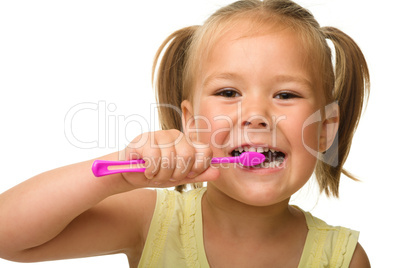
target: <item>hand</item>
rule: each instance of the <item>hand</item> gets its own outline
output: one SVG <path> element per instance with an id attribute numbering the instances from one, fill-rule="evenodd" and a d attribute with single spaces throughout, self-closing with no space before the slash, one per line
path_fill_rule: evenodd
<path id="1" fill-rule="evenodd" d="M 165 131 L 149 132 L 136 137 L 123 152 L 125 160 L 140 159 L 145 160 L 146 171 L 140 177 L 138 173 L 123 173 L 122 175 L 126 181 L 137 188 L 148 187 L 171 187 L 188 183 L 193 183 L 218 179 L 219 173 L 218 169 L 210 166 L 210 161 L 212 157 L 212 151 L 208 144 L 193 143 L 187 139 L 183 133 L 177 130 L 163 130 Z"/>

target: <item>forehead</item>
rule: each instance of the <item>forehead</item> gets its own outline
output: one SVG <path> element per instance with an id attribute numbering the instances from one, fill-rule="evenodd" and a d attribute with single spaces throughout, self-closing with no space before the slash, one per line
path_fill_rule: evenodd
<path id="1" fill-rule="evenodd" d="M 283 27 L 273 27 L 259 28 L 254 31 L 249 25 L 238 25 L 238 27 L 227 30 L 224 34 L 217 34 L 211 38 L 212 41 L 204 47 L 204 55 L 203 59 L 208 59 L 215 53 L 215 58 L 217 50 L 221 53 L 226 51 L 222 47 L 228 48 L 228 46 L 239 46 L 249 44 L 254 44 L 254 46 L 259 46 L 261 50 L 269 50 L 279 42 L 281 42 L 288 50 L 297 51 L 300 56 L 308 57 L 309 53 L 308 50 L 296 31 L 292 29 Z M 253 52 L 248 50 L 244 47 L 245 52 Z M 279 50 L 281 47 L 277 47 Z"/>
<path id="2" fill-rule="evenodd" d="M 195 45 L 191 54 L 193 55 L 191 61 L 198 73 L 205 62 L 209 60 L 212 52 L 229 41 L 231 42 L 247 38 L 264 36 L 269 35 L 273 36 L 286 34 L 293 39 L 292 41 L 301 51 L 302 49 L 307 62 L 311 58 L 314 50 L 309 42 L 305 42 L 310 38 L 306 38 L 306 34 L 298 27 L 295 27 L 288 23 L 286 23 L 274 16 L 261 18 L 261 16 L 249 17 L 243 17 L 223 20 L 206 26 L 204 30 L 198 36 L 195 41 Z"/>
<path id="3" fill-rule="evenodd" d="M 248 73 L 245 69 L 250 68 L 254 68 L 256 77 L 261 76 L 266 76 L 270 74 L 277 74 L 282 77 L 297 74 L 299 77 L 304 75 L 307 82 L 312 79 L 305 77 L 311 75 L 308 60 L 308 54 L 304 47 L 302 42 L 297 33 L 290 29 L 282 27 L 273 27 L 269 25 L 265 28 L 252 29 L 253 25 L 244 24 L 240 24 L 220 35 L 206 49 L 199 65 L 199 73 L 202 84 L 206 83 L 210 77 L 215 75 L 222 77 L 236 76 L 236 74 L 247 73 L 249 78 L 253 73 Z"/>
<path id="4" fill-rule="evenodd" d="M 291 32 L 297 37 L 301 39 L 306 36 L 306 32 L 301 25 L 282 19 L 278 16 L 273 15 L 271 16 L 266 16 L 256 13 L 255 16 L 250 15 L 223 19 L 219 21 L 215 21 L 205 25 L 203 30 L 196 41 L 198 48 L 196 48 L 197 52 L 205 56 L 216 44 L 218 42 L 223 39 L 228 37 L 234 39 L 238 39 L 250 37 L 255 37 L 270 34 L 280 33 L 284 31 Z M 307 43 L 303 42 L 303 46 L 307 49 Z"/>
<path id="5" fill-rule="evenodd" d="M 203 25 L 193 39 L 188 58 L 188 64 L 186 69 L 185 84 L 187 89 L 186 94 L 189 99 L 193 98 L 201 81 L 206 66 L 214 57 L 210 56 L 229 40 L 233 41 L 243 39 L 261 37 L 267 35 L 282 34 L 287 33 L 289 37 L 293 39 L 292 44 L 300 50 L 303 56 L 304 67 L 311 75 L 311 81 L 317 89 L 323 90 L 324 95 L 327 96 L 325 88 L 329 87 L 324 83 L 325 79 L 330 74 L 326 74 L 328 66 L 324 64 L 327 55 L 322 47 L 323 45 L 314 30 L 306 26 L 284 20 L 277 16 L 267 16 L 263 17 L 258 15 L 254 17 L 246 16 L 230 19 L 226 19 Z M 332 68 L 329 72 L 333 72 Z"/>

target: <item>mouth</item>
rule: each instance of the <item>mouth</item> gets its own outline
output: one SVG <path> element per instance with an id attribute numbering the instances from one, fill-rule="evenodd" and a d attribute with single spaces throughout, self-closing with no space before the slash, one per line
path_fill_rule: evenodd
<path id="1" fill-rule="evenodd" d="M 248 168 L 277 168 L 281 166 L 285 160 L 286 154 L 280 151 L 275 150 L 271 148 L 267 147 L 257 146 L 259 147 L 249 146 L 240 146 L 242 147 L 235 148 L 231 153 L 232 156 L 239 156 L 241 153 L 246 152 L 258 152 L 264 154 L 265 158 L 265 161 L 257 165 L 251 166 Z"/>

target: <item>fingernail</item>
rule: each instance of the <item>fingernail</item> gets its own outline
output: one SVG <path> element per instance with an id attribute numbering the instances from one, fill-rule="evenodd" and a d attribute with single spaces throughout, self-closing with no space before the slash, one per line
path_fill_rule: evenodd
<path id="1" fill-rule="evenodd" d="M 176 180 L 172 178 L 170 179 L 168 180 L 172 182 L 173 182 L 177 181 Z"/>

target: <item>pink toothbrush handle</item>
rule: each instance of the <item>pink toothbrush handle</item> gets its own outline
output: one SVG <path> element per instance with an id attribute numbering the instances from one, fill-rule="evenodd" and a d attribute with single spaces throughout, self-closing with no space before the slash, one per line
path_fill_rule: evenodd
<path id="1" fill-rule="evenodd" d="M 108 169 L 109 166 L 129 165 L 136 164 L 143 164 L 146 162 L 142 159 L 135 159 L 137 160 L 125 161 L 115 161 L 95 160 L 92 167 L 93 174 L 97 177 L 119 173 L 130 172 L 145 172 L 146 168 L 127 168 L 111 170 Z M 256 165 L 261 163 L 265 160 L 265 156 L 263 154 L 255 152 L 246 152 L 239 156 L 233 157 L 217 157 L 211 159 L 211 164 L 228 163 L 241 163 L 246 166 L 251 166 Z"/>
<path id="2" fill-rule="evenodd" d="M 141 159 L 136 159 L 138 160 L 124 161 L 115 161 L 99 160 L 95 160 L 92 166 L 92 171 L 95 176 L 98 177 L 114 174 L 128 172 L 143 172 L 147 169 L 145 168 L 133 168 L 121 169 L 109 170 L 108 168 L 111 166 L 128 165 L 137 164 L 141 164 L 145 163 L 145 161 Z M 239 157 L 223 157 L 221 158 L 212 158 L 211 160 L 211 164 L 226 163 L 237 163 Z"/>
<path id="3" fill-rule="evenodd" d="M 250 166 L 257 165 L 265 161 L 265 155 L 261 153 L 255 152 L 245 152 L 241 154 L 241 155 L 233 157 L 224 157 L 212 158 L 211 163 L 211 164 L 226 163 L 240 163 L 245 166 Z"/>
<path id="4" fill-rule="evenodd" d="M 135 168 L 123 169 L 109 170 L 108 168 L 109 166 L 128 165 L 139 164 L 143 164 L 146 162 L 145 161 L 141 159 L 136 159 L 138 160 L 122 161 L 113 161 L 99 160 L 95 160 L 92 166 L 92 170 L 93 174 L 97 177 L 114 174 L 126 172 L 144 172 L 146 168 Z"/>
<path id="5" fill-rule="evenodd" d="M 240 156 L 236 156 L 238 157 L 220 157 L 212 158 L 211 160 L 211 164 L 218 164 L 223 163 L 221 164 L 230 163 L 239 163 L 240 161 Z"/>

